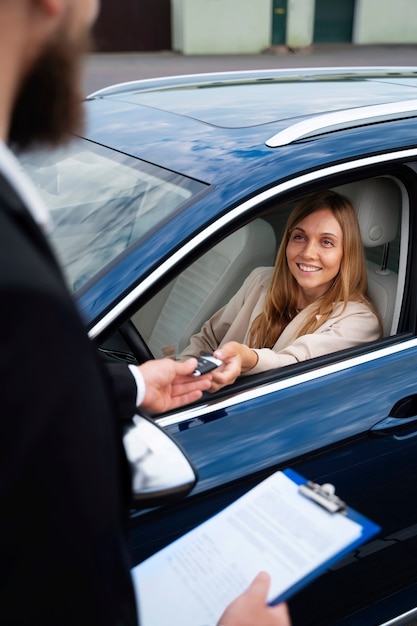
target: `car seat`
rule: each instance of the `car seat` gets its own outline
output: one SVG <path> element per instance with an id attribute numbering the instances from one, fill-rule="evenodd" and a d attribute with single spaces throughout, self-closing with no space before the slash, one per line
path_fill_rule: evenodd
<path id="1" fill-rule="evenodd" d="M 364 247 L 366 249 L 382 246 L 380 264 L 367 260 L 368 291 L 371 298 L 380 315 L 385 336 L 395 333 L 397 328 L 393 328 L 393 319 L 397 295 L 398 273 L 387 267 L 389 245 L 397 236 L 401 207 L 401 191 L 393 179 L 386 177 L 378 177 L 341 186 L 334 190 L 347 196 L 351 201 L 356 209 Z"/>
<path id="2" fill-rule="evenodd" d="M 226 303 L 240 287 L 250 272 L 257 267 L 274 265 L 276 249 L 276 241 L 274 231 L 271 225 L 263 219 L 257 219 L 233 233 L 215 246 L 189 266 L 173 281 L 137 313 L 133 316 L 132 321 L 141 333 L 156 358 L 163 356 L 163 348 L 173 345 L 177 354 L 187 346 L 191 336 L 199 330 L 206 320 Z"/>

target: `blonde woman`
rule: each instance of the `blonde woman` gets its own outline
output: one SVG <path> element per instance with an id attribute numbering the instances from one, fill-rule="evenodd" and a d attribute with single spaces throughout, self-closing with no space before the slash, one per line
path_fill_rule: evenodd
<path id="1" fill-rule="evenodd" d="M 308 359 L 365 343 L 381 337 L 382 329 L 378 315 L 367 294 L 367 279 L 363 247 L 355 210 L 348 199 L 332 191 L 323 191 L 305 198 L 298 204 L 289 217 L 274 268 L 257 268 L 249 276 L 234 297 L 205 323 L 200 332 L 192 337 L 189 346 L 181 353 L 181 358 L 212 353 L 225 364 L 213 372 L 211 391 L 215 391 L 234 382 L 240 374 L 253 374 L 303 361 Z"/>

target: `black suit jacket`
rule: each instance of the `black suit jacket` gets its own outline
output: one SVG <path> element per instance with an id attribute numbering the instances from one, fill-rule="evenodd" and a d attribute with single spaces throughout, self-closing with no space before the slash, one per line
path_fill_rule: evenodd
<path id="1" fill-rule="evenodd" d="M 56 626 L 126 626 L 136 624 L 135 602 L 129 574 L 130 564 L 126 538 L 127 507 L 124 460 L 118 420 L 133 416 L 136 391 L 133 378 L 124 366 L 117 366 L 117 378 L 102 366 L 88 337 L 45 238 L 5 179 L 0 177 L 0 486 L 0 624 Z"/>

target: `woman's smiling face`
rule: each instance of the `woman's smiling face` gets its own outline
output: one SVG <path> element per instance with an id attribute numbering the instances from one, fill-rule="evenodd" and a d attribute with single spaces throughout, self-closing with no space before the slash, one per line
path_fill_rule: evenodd
<path id="1" fill-rule="evenodd" d="M 332 284 L 339 271 L 343 254 L 343 235 L 340 225 L 330 209 L 321 209 L 309 215 L 298 223 L 291 233 L 286 250 L 287 263 L 291 272 L 300 287 L 300 306 L 306 306 L 321 296 L 325 294 Z"/>

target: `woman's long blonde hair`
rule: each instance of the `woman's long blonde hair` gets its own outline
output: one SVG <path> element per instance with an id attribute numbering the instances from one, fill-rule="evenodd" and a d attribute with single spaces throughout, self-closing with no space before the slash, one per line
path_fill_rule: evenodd
<path id="1" fill-rule="evenodd" d="M 347 198 L 333 191 L 322 191 L 309 196 L 301 201 L 290 214 L 276 260 L 273 275 L 265 299 L 263 311 L 253 322 L 250 330 L 249 345 L 253 348 L 272 348 L 285 328 L 297 313 L 299 291 L 298 284 L 289 269 L 286 256 L 286 249 L 292 232 L 297 225 L 310 214 L 323 209 L 329 209 L 337 220 L 341 228 L 343 236 L 343 253 L 340 269 L 332 285 L 326 293 L 318 299 L 297 336 L 313 333 L 331 316 L 337 303 L 343 302 L 343 311 L 350 301 L 365 301 L 373 312 L 379 317 L 367 294 L 368 288 L 364 253 L 359 226 L 354 208 Z"/>

